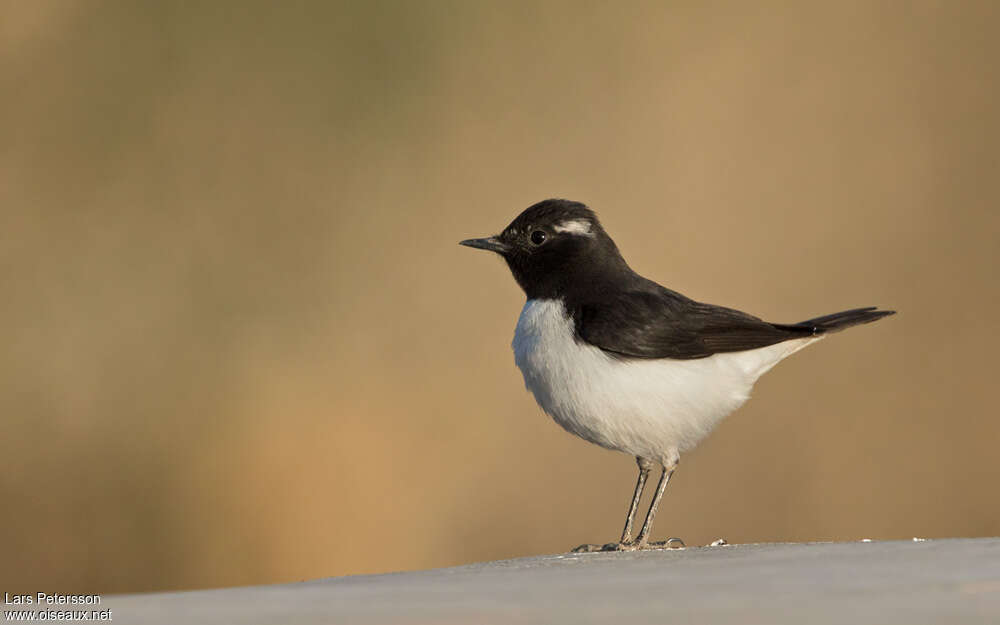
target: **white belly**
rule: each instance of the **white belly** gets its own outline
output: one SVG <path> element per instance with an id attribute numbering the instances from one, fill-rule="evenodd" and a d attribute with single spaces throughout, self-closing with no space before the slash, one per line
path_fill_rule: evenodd
<path id="1" fill-rule="evenodd" d="M 719 421 L 742 405 L 747 399 L 756 380 L 776 363 L 820 337 L 791 340 L 760 349 L 720 354 L 695 360 L 649 359 L 615 359 L 598 348 L 576 339 L 573 324 L 560 300 L 528 300 L 518 321 L 513 344 L 516 364 L 523 374 L 526 386 L 543 410 L 566 430 L 598 445 L 655 460 L 694 447 Z"/>

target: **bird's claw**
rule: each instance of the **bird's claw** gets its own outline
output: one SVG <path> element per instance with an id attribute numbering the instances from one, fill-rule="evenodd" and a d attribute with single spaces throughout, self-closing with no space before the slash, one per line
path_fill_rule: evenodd
<path id="1" fill-rule="evenodd" d="M 603 545 L 589 544 L 583 544 L 573 549 L 571 553 L 615 552 L 622 551 L 656 550 L 663 549 L 682 549 L 687 547 L 681 538 L 672 537 L 664 541 L 640 544 L 636 541 L 609 543 Z"/>

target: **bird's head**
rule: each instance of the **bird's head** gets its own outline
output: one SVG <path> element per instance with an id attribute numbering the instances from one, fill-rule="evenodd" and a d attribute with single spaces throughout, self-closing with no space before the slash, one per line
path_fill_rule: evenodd
<path id="1" fill-rule="evenodd" d="M 629 270 L 615 244 L 602 227 L 595 213 L 582 203 L 559 199 L 549 199 L 533 205 L 525 210 L 499 234 L 491 237 L 460 241 L 462 245 L 495 252 L 505 259 L 516 280 L 530 299 L 558 298 L 573 290 L 598 286 L 604 279 Z"/>

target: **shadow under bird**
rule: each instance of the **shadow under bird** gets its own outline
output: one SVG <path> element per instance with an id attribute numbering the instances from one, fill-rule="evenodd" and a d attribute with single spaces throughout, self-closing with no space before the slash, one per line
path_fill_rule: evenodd
<path id="1" fill-rule="evenodd" d="M 633 272 L 592 211 L 581 203 L 552 198 L 529 207 L 498 235 L 461 241 L 461 245 L 492 251 L 502 256 L 528 298 L 516 325 L 513 343 L 515 362 L 540 407 L 567 431 L 595 444 L 636 457 L 639 475 L 620 541 L 600 546 L 583 544 L 578 551 L 643 549 L 671 543 L 649 543 L 650 530 L 660 501 L 682 453 L 691 449 L 725 417 L 745 403 L 756 380 L 782 359 L 833 332 L 880 319 L 895 312 L 871 307 L 852 309 L 792 324 L 769 323 L 741 311 L 694 301 Z M 632 537 L 633 522 L 648 475 L 656 464 L 663 470 L 639 535 Z"/>

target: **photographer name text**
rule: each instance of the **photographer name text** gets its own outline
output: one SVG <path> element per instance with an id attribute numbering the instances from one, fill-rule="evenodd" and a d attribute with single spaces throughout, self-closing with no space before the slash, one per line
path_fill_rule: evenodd
<path id="1" fill-rule="evenodd" d="M 12 594 L 4 592 L 5 605 L 101 605 L 101 596 L 94 594 L 64 594 L 40 592 L 33 594 Z"/>

